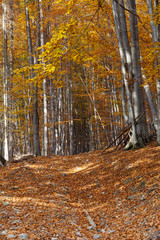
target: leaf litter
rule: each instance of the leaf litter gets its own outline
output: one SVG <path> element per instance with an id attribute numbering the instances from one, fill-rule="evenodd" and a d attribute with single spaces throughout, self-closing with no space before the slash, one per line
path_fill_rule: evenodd
<path id="1" fill-rule="evenodd" d="M 5 167 L 0 169 L 0 239 L 23 239 L 38 240 L 75 239 L 79 240 L 88 239 L 156 239 L 160 239 L 160 147 L 157 147 L 155 142 L 153 142 L 142 149 L 126 151 L 119 151 L 107 152 L 103 155 L 101 150 L 92 152 L 69 156 L 58 156 L 52 155 L 45 157 L 37 157 L 18 162 L 10 163 Z"/>

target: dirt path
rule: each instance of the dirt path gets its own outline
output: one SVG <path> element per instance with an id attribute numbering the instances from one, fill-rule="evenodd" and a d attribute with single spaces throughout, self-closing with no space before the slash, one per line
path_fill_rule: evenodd
<path id="1" fill-rule="evenodd" d="M 0 239 L 28 239 L 32 240 L 81 239 L 156 239 L 160 239 L 160 149 L 153 144 L 143 149 L 125 152 L 114 152 L 100 156 L 98 152 L 88 153 L 71 156 L 59 156 L 39 157 L 18 163 L 14 163 L 0 170 Z"/>

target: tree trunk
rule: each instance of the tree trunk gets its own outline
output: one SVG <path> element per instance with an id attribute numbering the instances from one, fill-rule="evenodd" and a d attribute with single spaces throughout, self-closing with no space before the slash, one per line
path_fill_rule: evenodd
<path id="1" fill-rule="evenodd" d="M 43 112 L 44 110 L 43 117 L 44 117 L 43 122 L 44 125 L 42 131 L 44 131 L 44 135 L 43 139 L 44 143 L 43 142 L 44 147 L 44 151 L 43 155 L 46 156 L 47 156 L 48 150 L 48 122 L 47 117 L 48 119 L 47 101 L 47 83 L 46 78 L 44 78 L 43 83 L 43 108 L 44 106 Z M 44 37 L 43 20 L 43 9 L 42 2 L 41 0 L 37 0 L 38 6 L 39 4 L 40 12 L 40 30 L 42 53 L 44 52 L 44 48 L 43 47 L 45 43 Z"/>
<path id="2" fill-rule="evenodd" d="M 156 85 L 157 85 L 157 111 L 158 119 L 157 134 L 157 144 L 160 145 L 160 77 L 158 77 Z M 155 0 L 155 4 L 157 19 L 156 18 L 157 25 L 156 27 L 157 43 L 160 43 L 160 24 L 159 9 L 160 3 L 159 5 L 159 0 Z M 159 56 L 156 60 L 156 65 L 159 66 L 160 62 L 160 58 Z M 160 70 L 158 67 L 159 74 L 160 76 Z"/>
<path id="3" fill-rule="evenodd" d="M 158 41 L 158 33 L 157 29 L 158 31 L 157 27 L 154 22 L 153 18 L 152 17 L 150 24 L 151 24 L 152 36 L 152 40 L 154 43 Z M 146 0 L 147 2 L 149 14 L 151 16 L 153 16 L 153 9 L 152 0 Z M 156 1 L 155 2 L 156 4 Z"/>
<path id="4" fill-rule="evenodd" d="M 50 83 L 50 97 L 51 113 L 51 133 L 50 131 L 51 137 L 51 142 L 50 153 L 53 154 L 55 153 L 55 123 L 54 125 L 55 121 L 55 110 L 54 97 L 55 89 L 53 92 L 53 85 L 52 81 L 53 81 L 51 78 Z"/>
<path id="5" fill-rule="evenodd" d="M 101 146 L 100 135 L 99 128 L 99 124 L 97 118 L 98 118 L 97 113 L 97 111 L 95 103 L 94 87 L 94 68 L 95 67 L 91 66 L 91 71 L 92 87 L 92 101 L 94 109 L 94 115 L 95 121 L 96 133 L 97 137 L 96 138 L 96 149 L 100 148 Z"/>
<path id="6" fill-rule="evenodd" d="M 8 105 L 8 78 L 7 80 L 8 74 L 8 63 L 7 54 L 8 56 L 7 49 L 7 2 L 4 0 L 2 5 L 3 7 L 3 81 L 4 95 L 3 93 L 4 99 L 4 157 L 8 162 L 9 158 L 9 154 L 8 141 L 8 115 L 7 111 Z"/>
<path id="7" fill-rule="evenodd" d="M 121 91 L 122 98 L 122 102 L 123 114 L 126 125 L 128 124 L 129 120 L 126 109 L 125 93 L 125 86 L 126 85 L 122 84 Z"/>
<path id="8" fill-rule="evenodd" d="M 129 9 L 133 11 L 136 14 L 134 14 L 130 12 L 130 23 L 131 41 L 131 45 L 132 65 L 132 70 L 134 83 L 133 94 L 134 107 L 135 117 L 137 117 L 137 116 L 145 111 L 144 102 L 144 98 L 142 84 L 142 79 L 140 61 L 140 51 L 139 44 L 138 29 L 138 25 L 136 13 L 136 5 L 135 0 L 130 0 L 128 1 L 129 7 Z M 146 122 L 146 118 L 145 115 L 144 115 L 139 122 L 136 127 L 138 139 L 138 146 L 142 147 L 146 144 L 144 143 L 149 141 L 149 136 Z"/>
<path id="9" fill-rule="evenodd" d="M 6 165 L 6 160 L 3 158 L 4 157 L 0 155 L 0 167 L 1 165 L 4 166 Z"/>
<path id="10" fill-rule="evenodd" d="M 152 94 L 150 88 L 148 84 L 145 84 L 144 87 L 145 92 L 149 106 L 151 114 L 154 127 L 157 132 L 157 126 L 158 128 L 157 124 L 158 124 L 157 114 L 156 107 L 153 100 Z"/>
<path id="11" fill-rule="evenodd" d="M 13 76 L 13 0 L 9 0 L 10 12 L 10 46 L 9 63 L 9 76 L 11 80 Z M 13 150 L 14 146 L 13 141 L 13 120 L 12 120 L 13 118 L 12 113 L 13 105 L 13 101 L 10 97 L 9 95 L 10 108 L 9 115 L 10 122 L 9 120 L 9 158 L 10 160 L 13 159 Z M 12 84 L 10 81 L 9 87 L 11 90 Z"/>
<path id="12" fill-rule="evenodd" d="M 34 155 L 39 156 L 41 155 L 40 145 L 39 136 L 39 122 L 38 105 L 38 89 L 37 84 L 35 85 L 33 85 L 33 135 L 34 151 Z M 31 67 L 34 63 L 33 57 L 32 44 L 31 34 L 30 23 L 29 12 L 27 6 L 27 1 L 25 0 L 25 6 L 26 22 L 27 36 L 28 44 L 29 62 L 29 63 Z M 34 76 L 33 70 L 31 70 L 31 78 L 35 77 Z"/>
<path id="13" fill-rule="evenodd" d="M 69 83 L 70 87 L 69 102 L 69 119 L 70 117 L 69 122 L 69 128 L 70 144 L 70 155 L 73 155 L 74 151 L 73 136 L 73 127 L 74 127 L 73 123 L 74 125 L 73 120 L 73 86 L 71 72 L 71 61 L 69 64 L 70 75 L 69 73 Z"/>
<path id="14" fill-rule="evenodd" d="M 131 143 L 135 146 L 137 143 L 137 137 L 135 124 L 134 119 L 134 111 L 132 107 L 131 93 L 129 88 L 129 84 L 128 82 L 126 69 L 129 69 L 128 70 L 129 74 L 128 74 L 130 79 L 132 74 L 131 71 L 131 52 L 130 50 L 128 37 L 127 28 L 125 17 L 124 9 L 120 6 L 113 0 L 112 1 L 112 5 L 114 18 L 117 35 L 118 42 L 121 61 L 121 65 L 123 77 L 123 80 L 125 87 L 127 99 L 128 112 L 129 116 L 129 122 L 133 123 L 132 124 L 133 139 L 133 143 Z M 122 45 L 122 34 L 123 36 L 123 41 L 124 41 Z M 121 4 L 124 5 L 123 1 L 121 1 Z M 125 63 L 126 61 L 127 67 L 128 68 L 126 68 Z"/>
<path id="15" fill-rule="evenodd" d="M 159 146 L 160 144 L 160 109 L 160 81 L 158 78 L 157 81 L 157 85 L 156 83 L 157 89 L 157 111 L 153 109 L 149 108 L 151 109 L 152 117 L 155 128 L 157 132 L 157 142 Z M 152 0 L 147 0 L 148 10 L 149 14 L 151 17 L 151 21 L 150 21 L 152 33 L 152 39 L 153 43 L 156 43 L 160 41 L 160 25 L 155 23 L 157 22 L 153 20 L 153 7 Z M 158 8 L 158 0 L 154 0 L 155 10 L 157 6 Z M 155 67 L 159 66 L 158 65 L 158 59 L 155 59 Z M 146 91 L 146 86 L 145 89 Z"/>

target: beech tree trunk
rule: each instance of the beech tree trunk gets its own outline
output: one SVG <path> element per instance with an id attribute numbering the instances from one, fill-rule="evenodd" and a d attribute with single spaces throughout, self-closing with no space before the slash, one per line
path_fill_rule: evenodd
<path id="1" fill-rule="evenodd" d="M 158 125 L 158 117 L 159 107 L 157 104 L 157 110 L 156 108 L 152 98 L 150 89 L 149 88 L 148 84 L 147 83 L 144 87 L 146 94 L 148 102 L 149 102 L 151 113 L 154 126 L 157 132 L 157 133 L 160 132 Z M 156 23 L 153 18 L 153 7 L 152 0 L 145 0 L 147 1 L 149 16 L 150 14 L 151 21 L 150 21 L 152 33 L 152 39 L 153 43 L 157 43 L 158 41 L 158 25 L 157 27 Z M 158 98 L 159 86 L 159 81 L 157 81 L 157 103 L 159 102 Z M 160 144 L 160 137 L 158 137 L 160 134 L 157 134 L 157 143 L 158 141 Z M 158 63 L 156 58 L 155 61 L 155 67 L 157 67 Z M 155 0 L 154 2 L 155 4 L 155 9 L 158 2 L 158 1 Z"/>
<path id="2" fill-rule="evenodd" d="M 69 112 L 69 128 L 70 144 L 70 154 L 71 156 L 74 152 L 73 134 L 74 125 L 73 118 L 73 86 L 71 72 L 71 66 L 69 66 L 70 70 L 69 79 L 70 77 L 69 82 L 70 89 L 69 94 L 69 110 L 68 108 Z M 71 65 L 71 62 L 70 63 Z"/>
<path id="3" fill-rule="evenodd" d="M 44 119 L 43 120 L 43 125 L 44 123 L 42 131 L 44 131 L 43 138 L 43 142 L 44 140 L 43 144 L 44 148 L 43 146 L 44 151 L 43 154 L 45 156 L 47 156 L 48 150 L 48 122 L 47 117 L 48 119 L 47 101 L 47 83 L 46 78 L 44 78 L 43 83 L 43 112 L 44 110 L 43 115 Z M 39 1 L 40 13 L 40 31 L 41 41 L 42 53 L 44 52 L 44 48 L 43 47 L 45 43 L 44 35 L 43 22 L 43 9 L 42 2 L 43 1 L 39 0 L 37 0 L 37 2 Z"/>
<path id="4" fill-rule="evenodd" d="M 142 83 L 142 79 L 140 61 L 140 51 L 139 44 L 138 29 L 138 25 L 136 13 L 136 5 L 135 0 L 129 0 L 128 2 L 129 8 L 132 12 L 129 13 L 130 17 L 130 22 L 131 42 L 131 47 L 132 65 L 133 81 L 134 79 L 133 95 L 134 107 L 135 117 L 137 117 L 137 116 L 145 111 L 144 102 Z M 144 115 L 139 122 L 136 127 L 138 138 L 138 145 L 142 147 L 145 143 L 149 141 L 149 136 L 146 122 L 146 118 L 145 115 Z"/>
<path id="5" fill-rule="evenodd" d="M 91 71 L 92 87 L 92 101 L 94 109 L 94 115 L 95 121 L 96 133 L 95 131 L 96 137 L 96 149 L 100 148 L 101 146 L 100 136 L 99 129 L 99 124 L 97 118 L 98 118 L 97 113 L 97 111 L 95 103 L 95 99 L 94 90 L 95 92 L 94 85 L 94 68 L 95 67 L 91 66 Z"/>
<path id="6" fill-rule="evenodd" d="M 50 145 L 50 153 L 53 154 L 55 153 L 55 144 L 56 146 L 55 141 L 55 109 L 54 98 L 55 90 L 53 90 L 53 86 L 52 79 L 50 81 L 50 100 L 51 110 L 50 108 L 51 114 L 51 121 L 50 125 L 51 125 L 50 131 L 51 129 L 50 133 L 51 137 L 50 135 L 51 138 Z"/>
<path id="7" fill-rule="evenodd" d="M 157 131 L 157 144 L 160 145 L 160 77 L 158 77 L 157 82 L 157 109 L 158 120 Z M 156 29 L 157 43 L 160 43 L 160 22 L 159 11 L 159 7 L 160 5 L 159 0 L 155 0 L 155 6 L 157 18 L 156 20 L 157 26 L 156 24 Z M 156 65 L 159 66 L 160 62 L 160 58 L 158 55 L 158 58 L 156 60 Z M 158 67 L 159 75 L 160 73 L 160 67 Z"/>
<path id="8" fill-rule="evenodd" d="M 145 115 L 141 119 L 135 127 L 134 119 L 141 113 L 145 111 L 142 85 L 142 81 L 140 61 L 140 54 L 138 32 L 138 25 L 136 13 L 136 7 L 135 0 L 127 0 L 127 6 L 129 10 L 130 22 L 131 43 L 129 43 L 128 33 L 126 21 L 124 1 L 120 0 L 119 2 L 112 0 L 112 5 L 118 41 L 121 60 L 122 70 L 127 99 L 128 111 L 129 116 L 129 120 L 132 124 L 132 133 L 133 131 L 132 137 L 126 147 L 127 148 L 140 146 L 144 146 L 145 142 L 149 141 L 149 137 L 148 132 Z M 133 104 L 134 108 L 131 108 Z M 133 102 L 131 101 L 133 97 Z"/>
<path id="9" fill-rule="evenodd" d="M 8 141 L 8 115 L 7 111 L 8 105 L 8 78 L 7 80 L 8 74 L 8 63 L 7 54 L 8 56 L 7 49 L 7 2 L 8 1 L 4 0 L 2 4 L 3 10 L 3 84 L 4 92 L 3 96 L 4 98 L 4 157 L 8 162 L 9 158 L 9 154 Z"/>
<path id="10" fill-rule="evenodd" d="M 10 14 L 10 43 L 9 60 L 9 76 L 11 80 L 13 76 L 13 0 L 9 0 Z M 10 110 L 9 113 L 9 131 L 9 159 L 13 159 L 13 150 L 14 146 L 13 139 L 13 118 L 12 114 L 13 106 L 13 101 L 9 95 Z M 11 89 L 12 85 L 11 81 L 9 84 L 9 88 Z"/>
<path id="11" fill-rule="evenodd" d="M 158 125 L 157 127 L 158 121 L 157 116 L 157 112 L 155 104 L 153 100 L 152 94 L 150 88 L 148 84 L 145 84 L 144 87 L 145 92 L 149 106 L 152 118 L 152 123 L 156 131 L 157 131 Z"/>
<path id="12" fill-rule="evenodd" d="M 113 0 L 112 1 L 112 5 L 114 18 L 117 35 L 118 42 L 121 61 L 121 65 L 123 77 L 123 80 L 125 87 L 127 99 L 127 103 L 129 118 L 129 122 L 133 123 L 132 124 L 133 140 L 132 138 L 133 143 L 131 143 L 135 146 L 137 143 L 137 137 L 135 124 L 134 119 L 134 109 L 132 108 L 132 104 L 131 91 L 129 88 L 129 84 L 128 80 L 129 80 L 132 81 L 132 77 L 131 60 L 131 52 L 129 44 L 127 27 L 126 22 L 124 9 L 118 4 Z M 123 7 L 124 5 L 124 4 L 123 0 L 120 1 L 120 2 Z M 128 68 L 128 79 L 127 78 L 127 70 Z"/>
<path id="13" fill-rule="evenodd" d="M 33 84 L 33 135 L 34 151 L 34 155 L 39 156 L 41 155 L 40 143 L 39 138 L 39 122 L 38 105 L 38 88 L 36 83 L 34 86 Z M 26 22 L 27 36 L 28 44 L 29 62 L 29 63 L 31 67 L 34 63 L 33 57 L 32 44 L 31 31 L 30 27 L 30 23 L 29 12 L 27 6 L 27 1 L 25 0 L 25 6 Z M 33 70 L 31 70 L 31 78 L 35 77 L 34 76 Z"/>

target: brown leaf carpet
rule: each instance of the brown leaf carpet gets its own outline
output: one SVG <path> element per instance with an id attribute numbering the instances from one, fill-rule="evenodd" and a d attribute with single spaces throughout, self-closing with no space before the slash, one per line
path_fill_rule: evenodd
<path id="1" fill-rule="evenodd" d="M 70 156 L 57 156 L 39 157 L 11 164 L 0 169 L 0 240 L 7 239 L 52 240 L 58 239 L 62 240 L 73 239 L 111 239 L 115 240 L 122 239 L 132 239 L 136 240 L 151 239 L 160 239 L 160 149 L 154 142 L 142 149 L 136 150 L 107 152 L 100 156 L 101 151 L 98 151 Z"/>

